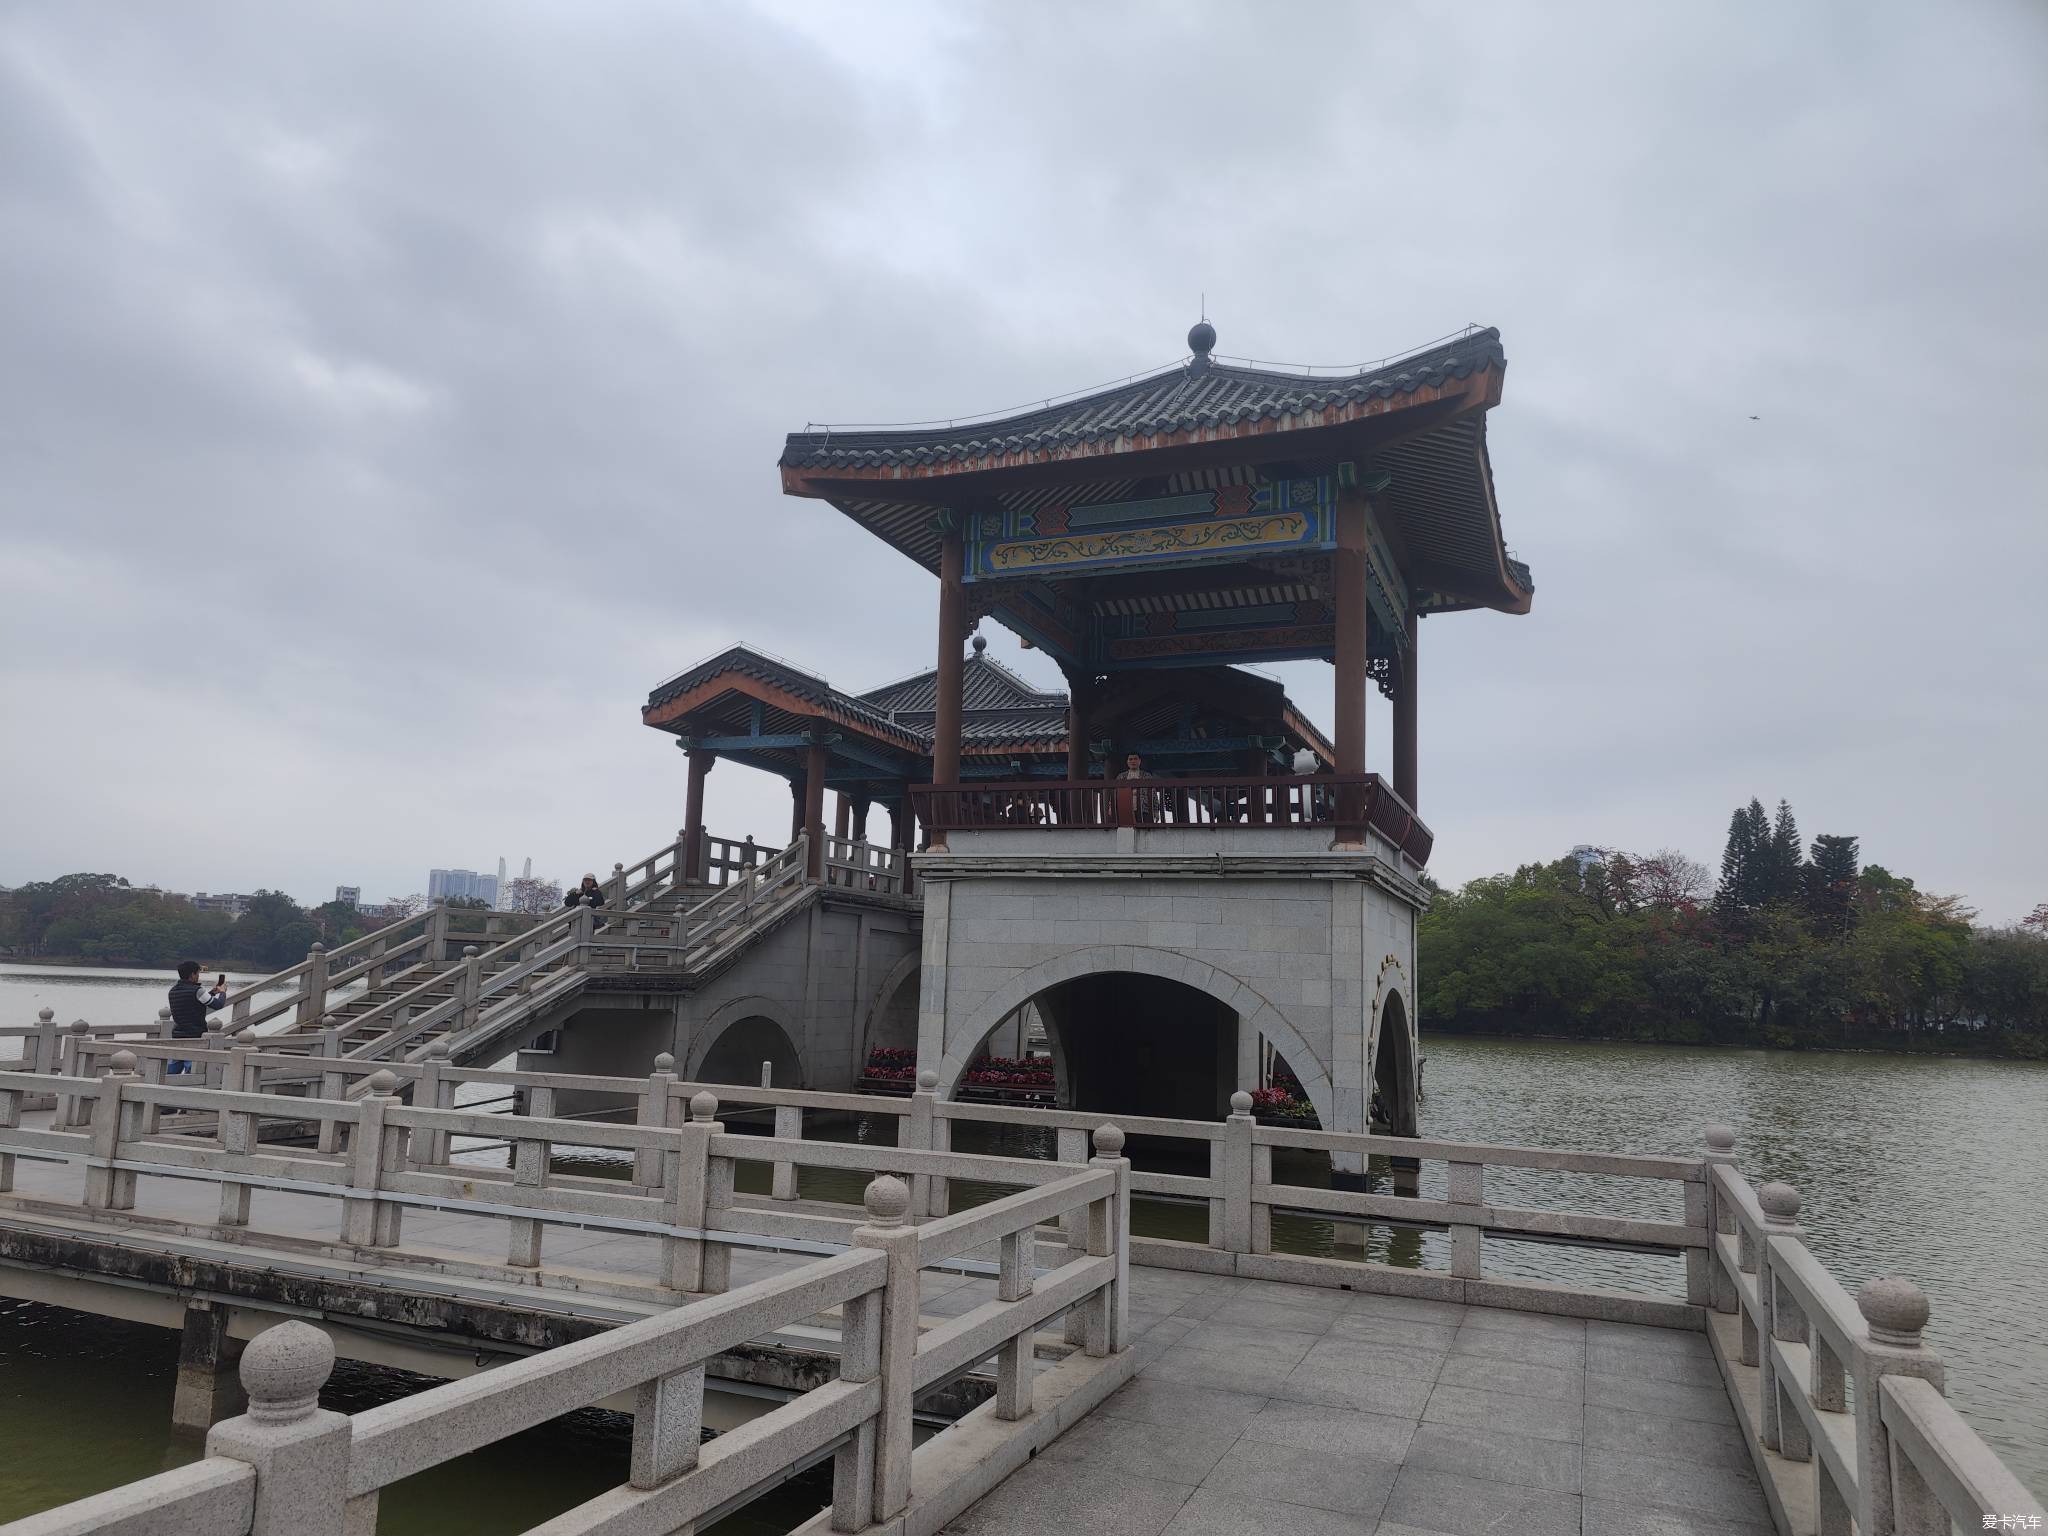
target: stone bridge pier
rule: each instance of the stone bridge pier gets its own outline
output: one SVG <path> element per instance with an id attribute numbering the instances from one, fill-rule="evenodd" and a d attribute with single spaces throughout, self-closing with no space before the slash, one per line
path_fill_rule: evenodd
<path id="1" fill-rule="evenodd" d="M 914 901 L 820 888 L 816 896 L 753 941 L 730 965 L 709 976 L 672 981 L 656 972 L 593 974 L 580 996 L 533 1033 L 520 1055 L 521 1070 L 628 1076 L 644 1074 L 657 1054 L 669 1053 L 687 1080 L 759 1084 L 765 1062 L 777 1087 L 850 1092 L 872 1046 L 914 1046 L 920 914 Z M 563 1094 L 565 1113 L 585 1107 Z"/>
<path id="2" fill-rule="evenodd" d="M 1200 841 L 1168 829 L 954 833 L 949 850 L 919 859 L 925 902 L 918 1036 L 919 1066 L 938 1072 L 941 1095 L 951 1096 L 994 1029 L 1028 1003 L 1040 1008 L 1053 1047 L 1063 1108 L 1216 1120 L 1226 1114 L 1232 1091 L 1268 1085 L 1280 1061 L 1296 1075 L 1325 1130 L 1416 1134 L 1418 1093 L 1413 979 L 1416 916 L 1428 898 L 1393 848 L 1375 840 L 1359 850 L 1331 850 L 1327 833 L 1265 829 L 1239 839 L 1208 829 Z"/>

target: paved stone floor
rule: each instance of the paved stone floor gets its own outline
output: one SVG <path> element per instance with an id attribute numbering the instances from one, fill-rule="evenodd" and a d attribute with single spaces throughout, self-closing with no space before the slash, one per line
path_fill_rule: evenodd
<path id="1" fill-rule="evenodd" d="M 1772 1525 L 1703 1334 L 1142 1269 L 1132 1275 L 1133 1324 L 1141 1357 L 1140 1375 L 946 1529 L 952 1535 L 1293 1536 L 1764 1536 Z"/>

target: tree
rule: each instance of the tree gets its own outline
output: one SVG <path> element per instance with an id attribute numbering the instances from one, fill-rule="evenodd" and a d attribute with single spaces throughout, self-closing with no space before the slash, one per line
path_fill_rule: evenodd
<path id="1" fill-rule="evenodd" d="M 506 890 L 506 911 L 543 917 L 562 904 L 563 892 L 560 884 L 547 877 L 518 877 L 509 881 Z"/>
<path id="2" fill-rule="evenodd" d="M 447 898 L 445 903 L 451 910 L 491 910 L 491 903 L 482 898 L 464 895 Z"/>
<path id="3" fill-rule="evenodd" d="M 1764 858 L 1760 895 L 1764 903 L 1789 903 L 1798 901 L 1803 893 L 1803 845 L 1789 803 L 1782 798 L 1778 804 L 1775 821 Z"/>
<path id="4" fill-rule="evenodd" d="M 1749 804 L 1733 813 L 1722 859 L 1720 883 L 1715 896 L 1716 909 L 1726 918 L 1738 921 L 1761 905 L 1766 884 L 1766 864 L 1771 834 L 1762 803 L 1753 797 Z"/>
<path id="5" fill-rule="evenodd" d="M 1846 929 L 1850 920 L 1859 872 L 1859 840 L 1852 836 L 1822 834 L 1814 839 L 1805 876 L 1806 903 L 1811 918 L 1826 931 L 1838 933 Z"/>
<path id="6" fill-rule="evenodd" d="M 1640 904 L 1663 909 L 1694 908 L 1707 898 L 1711 889 L 1709 872 L 1705 866 L 1676 850 L 1667 848 L 1633 858 L 1636 894 Z"/>

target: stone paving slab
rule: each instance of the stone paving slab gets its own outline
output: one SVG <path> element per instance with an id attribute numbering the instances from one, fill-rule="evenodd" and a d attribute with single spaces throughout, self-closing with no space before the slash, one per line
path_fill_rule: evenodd
<path id="1" fill-rule="evenodd" d="M 1703 1335 L 1424 1300 L 1139 1270 L 1132 1282 L 1138 1375 L 946 1530 L 954 1536 L 1111 1531 L 1145 1536 L 1623 1536 L 1770 1536 L 1770 1522 L 1730 1405 Z"/>

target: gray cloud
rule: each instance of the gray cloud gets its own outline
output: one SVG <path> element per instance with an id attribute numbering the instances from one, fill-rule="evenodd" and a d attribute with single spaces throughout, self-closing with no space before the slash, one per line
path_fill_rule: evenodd
<path id="1" fill-rule="evenodd" d="M 641 5 L 14 7 L 0 16 L 0 720 L 0 881 L 104 867 L 178 887 L 418 888 L 427 866 L 527 855 L 557 875 L 637 855 L 675 826 L 680 758 L 636 718 L 650 683 L 737 637 L 860 687 L 930 664 L 931 580 L 828 509 L 777 494 L 779 435 L 810 420 L 914 418 L 1007 406 L 1170 359 L 1205 291 L 1226 352 L 1299 362 L 1361 361 L 1478 321 L 1503 327 L 1511 368 L 1491 441 L 1509 541 L 1537 570 L 1535 613 L 1433 620 L 1425 636 L 1424 792 L 1445 879 L 1483 873 L 1586 841 L 1715 853 L 1733 803 L 1789 796 L 1808 830 L 1860 833 L 1868 855 L 2009 919 L 2048 895 L 2042 881 L 2044 380 L 2048 22 L 2035 6 L 1466 7 L 1456 12 L 1218 5 L 833 7 L 784 1 L 751 9 Z M 787 791 L 728 766 L 712 782 L 713 823 L 770 835 L 787 825 Z M 1286 680 L 1327 721 L 1329 669 L 1301 665 Z"/>

